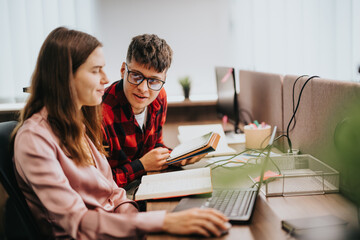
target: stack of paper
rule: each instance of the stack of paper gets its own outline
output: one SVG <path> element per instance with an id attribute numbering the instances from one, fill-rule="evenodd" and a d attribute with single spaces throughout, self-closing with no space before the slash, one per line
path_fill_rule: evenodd
<path id="1" fill-rule="evenodd" d="M 178 127 L 178 129 L 179 133 L 178 138 L 181 144 L 192 139 L 196 137 L 199 137 L 210 132 L 214 132 L 219 134 L 220 135 L 220 139 L 216 149 L 216 151 L 210 152 L 206 157 L 220 156 L 225 155 L 232 155 L 236 153 L 236 152 L 233 148 L 229 147 L 221 124 L 208 124 L 206 125 L 183 125 Z"/>

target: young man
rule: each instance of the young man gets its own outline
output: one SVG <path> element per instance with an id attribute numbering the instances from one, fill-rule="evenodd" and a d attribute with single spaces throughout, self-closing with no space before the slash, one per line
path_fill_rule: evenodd
<path id="1" fill-rule="evenodd" d="M 169 45 L 162 39 L 155 35 L 144 34 L 134 37 L 131 42 L 128 49 L 126 61 L 121 65 L 121 80 L 115 82 L 106 89 L 103 99 L 103 123 L 105 139 L 105 143 L 108 147 L 109 156 L 108 160 L 113 171 L 115 181 L 119 186 L 124 187 L 133 180 L 140 177 L 148 171 L 156 171 L 161 170 L 167 167 L 166 160 L 169 156 L 171 150 L 164 145 L 162 137 L 162 128 L 166 120 L 167 104 L 166 93 L 163 87 L 166 81 L 166 74 L 171 64 L 173 52 Z M 200 159 L 201 157 L 181 162 L 182 165 L 194 162 Z"/>

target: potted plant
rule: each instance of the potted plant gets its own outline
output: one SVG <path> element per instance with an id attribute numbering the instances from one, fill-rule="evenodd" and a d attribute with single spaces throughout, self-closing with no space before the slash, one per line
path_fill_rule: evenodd
<path id="1" fill-rule="evenodd" d="M 180 77 L 179 82 L 182 87 L 185 99 L 188 99 L 189 97 L 191 85 L 191 81 L 189 76 L 186 76 L 181 78 Z"/>

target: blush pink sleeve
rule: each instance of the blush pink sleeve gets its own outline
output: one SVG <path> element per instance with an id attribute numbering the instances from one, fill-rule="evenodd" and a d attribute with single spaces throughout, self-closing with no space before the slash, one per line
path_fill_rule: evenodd
<path id="1" fill-rule="evenodd" d="M 52 223 L 62 228 L 72 237 L 76 239 L 104 239 L 129 238 L 137 236 L 147 232 L 152 232 L 161 231 L 165 215 L 165 211 L 138 213 L 136 209 L 130 201 L 126 199 L 126 195 L 121 194 L 122 189 L 118 190 L 116 202 L 118 206 L 115 212 L 110 212 L 98 207 L 93 209 L 88 208 L 79 194 L 71 186 L 68 179 L 64 172 L 63 164 L 60 164 L 59 157 L 61 157 L 57 143 L 51 139 L 51 135 L 37 131 L 32 131 L 26 130 L 17 135 L 15 142 L 14 156 L 15 166 L 19 175 L 26 184 L 30 187 L 34 194 L 33 199 L 43 205 L 43 209 Z"/>

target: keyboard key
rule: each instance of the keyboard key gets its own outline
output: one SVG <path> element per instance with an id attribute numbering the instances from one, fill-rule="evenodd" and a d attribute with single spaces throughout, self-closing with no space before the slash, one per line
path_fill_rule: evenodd
<path id="1" fill-rule="evenodd" d="M 214 208 L 218 210 L 224 214 L 224 215 L 234 217 L 238 216 L 242 216 L 246 214 L 249 205 L 249 201 L 251 198 L 253 191 L 245 190 L 230 189 L 228 190 L 214 190 L 211 198 L 205 203 L 204 207 L 209 208 Z"/>

